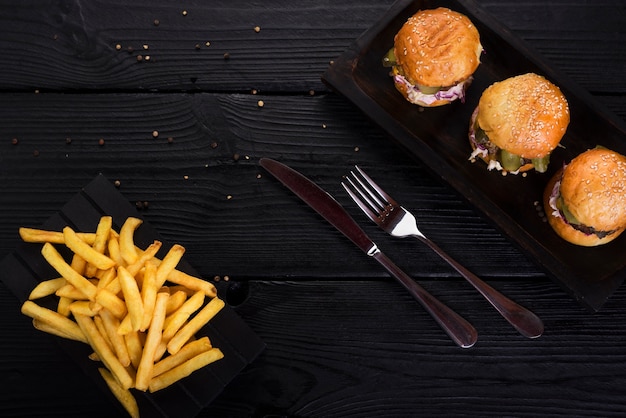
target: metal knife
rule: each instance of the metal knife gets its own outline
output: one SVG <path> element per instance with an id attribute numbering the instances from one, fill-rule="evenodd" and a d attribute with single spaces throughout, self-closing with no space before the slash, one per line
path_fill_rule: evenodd
<path id="1" fill-rule="evenodd" d="M 310 180 L 298 172 L 283 164 L 272 159 L 262 158 L 259 164 L 264 168 L 347 237 L 369 256 L 376 260 L 395 278 L 404 286 L 435 320 L 457 345 L 463 348 L 473 347 L 477 339 L 477 331 L 470 323 L 425 290 L 391 261 L 366 234 L 334 198 Z"/>

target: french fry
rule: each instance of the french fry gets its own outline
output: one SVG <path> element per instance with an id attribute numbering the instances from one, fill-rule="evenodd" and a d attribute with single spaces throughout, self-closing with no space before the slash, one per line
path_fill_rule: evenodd
<path id="1" fill-rule="evenodd" d="M 144 277 L 141 292 L 142 300 L 144 308 L 144 315 L 140 331 L 145 331 L 150 325 L 153 315 L 154 308 L 158 291 L 158 287 L 156 285 L 156 274 L 157 268 L 155 263 L 150 262 L 145 266 Z"/>
<path id="2" fill-rule="evenodd" d="M 140 363 L 137 369 L 137 374 L 135 384 L 135 388 L 142 391 L 147 391 L 152 378 L 155 353 L 161 340 L 162 334 L 162 328 L 165 317 L 165 312 L 167 301 L 169 298 L 169 293 L 159 293 L 156 300 L 153 319 L 149 330 L 148 331 Z"/>
<path id="3" fill-rule="evenodd" d="M 81 314 L 87 316 L 93 317 L 97 315 L 100 311 L 102 307 L 98 304 L 94 304 L 89 301 L 83 301 L 79 300 L 71 303 L 69 306 L 70 311 L 74 314 Z"/>
<path id="4" fill-rule="evenodd" d="M 169 275 L 175 268 L 177 266 L 185 251 L 185 248 L 178 244 L 174 244 L 170 249 L 165 256 L 162 261 L 159 265 L 157 271 L 157 285 L 162 286 L 165 282 Z"/>
<path id="5" fill-rule="evenodd" d="M 167 387 L 197 370 L 224 357 L 223 354 L 218 348 L 212 348 L 207 351 L 200 354 L 166 372 L 165 372 L 151 380 L 149 387 L 150 392 L 152 393 Z"/>
<path id="6" fill-rule="evenodd" d="M 118 278 L 120 282 L 122 290 L 125 300 L 133 331 L 138 331 L 141 327 L 143 322 L 144 312 L 143 303 L 140 292 L 135 279 L 125 268 L 120 266 L 118 269 Z"/>
<path id="7" fill-rule="evenodd" d="M 122 387 L 109 370 L 102 368 L 97 368 L 109 388 L 113 394 L 132 418 L 140 418 L 139 408 L 136 400 L 132 393 L 129 390 Z"/>
<path id="8" fill-rule="evenodd" d="M 31 300 L 39 299 L 53 294 L 60 288 L 66 285 L 67 281 L 62 277 L 60 278 L 52 279 L 40 282 L 31 292 L 28 299 Z"/>
<path id="9" fill-rule="evenodd" d="M 34 328 L 43 332 L 63 338 L 78 341 L 87 344 L 86 338 L 80 339 L 82 340 L 77 339 L 75 335 L 68 334 L 61 330 L 55 327 L 40 320 L 33 318 L 32 321 Z"/>
<path id="10" fill-rule="evenodd" d="M 180 285 L 192 290 L 197 291 L 203 291 L 207 297 L 213 298 L 217 296 L 217 291 L 214 285 L 211 283 L 175 269 L 176 270 L 171 271 L 167 278 L 169 282 Z"/>
<path id="11" fill-rule="evenodd" d="M 95 233 L 96 235 L 92 248 L 97 252 L 103 254 L 107 248 L 107 244 L 109 236 L 112 226 L 112 217 L 108 216 L 102 216 L 99 222 Z M 95 265 L 89 264 L 86 268 L 85 275 L 89 277 L 93 277 L 98 269 Z"/>
<path id="12" fill-rule="evenodd" d="M 32 228 L 20 227 L 19 230 L 19 235 L 24 242 L 36 243 L 40 243 L 65 244 L 64 237 L 62 232 L 45 230 Z M 78 233 L 78 235 L 82 240 L 91 245 L 95 239 L 95 233 Z"/>
<path id="13" fill-rule="evenodd" d="M 190 317 L 194 313 L 201 308 L 204 302 L 205 296 L 203 293 L 198 291 L 191 297 L 178 309 L 168 317 L 166 318 L 164 326 L 163 336 L 163 340 L 169 341 Z"/>
<path id="14" fill-rule="evenodd" d="M 80 328 L 86 336 L 94 352 L 98 355 L 100 359 L 115 377 L 123 389 L 129 389 L 133 384 L 133 379 L 125 367 L 120 362 L 117 358 L 109 345 L 99 331 L 91 318 L 83 315 L 75 315 L 75 318 Z"/>
<path id="15" fill-rule="evenodd" d="M 105 307 L 114 315 L 118 318 L 123 318 L 127 312 L 127 308 L 125 303 L 121 299 L 111 292 L 106 289 L 98 289 L 95 301 L 104 307 Z"/>
<path id="16" fill-rule="evenodd" d="M 97 290 L 96 286 L 90 282 L 84 277 L 78 273 L 68 264 L 65 261 L 51 243 L 45 243 L 42 248 L 42 254 L 48 263 L 63 277 L 71 284 L 78 289 L 91 300 L 95 300 Z"/>
<path id="17" fill-rule="evenodd" d="M 174 335 L 167 345 L 167 349 L 170 354 L 176 354 L 188 340 L 214 316 L 223 308 L 225 304 L 224 301 L 216 297 L 207 304 L 186 324 Z"/>
<path id="18" fill-rule="evenodd" d="M 68 298 L 74 300 L 89 300 L 86 295 L 71 284 L 67 284 L 58 289 L 55 293 L 56 296 Z"/>
<path id="19" fill-rule="evenodd" d="M 201 353 L 207 351 L 213 347 L 208 337 L 205 336 L 197 340 L 187 344 L 177 353 L 164 358 L 165 359 L 159 361 L 154 365 L 153 372 L 153 378 L 179 365 Z"/>
<path id="20" fill-rule="evenodd" d="M 103 309 L 99 315 L 103 322 L 106 333 L 113 349 L 116 354 L 119 361 L 124 367 L 128 367 L 131 363 L 131 361 L 124 337 L 117 332 L 119 325 L 119 320 L 107 310 Z"/>
<path id="21" fill-rule="evenodd" d="M 138 256 L 135 262 L 127 266 L 127 269 L 132 276 L 134 276 L 143 268 L 147 261 L 153 259 L 162 246 L 161 242 L 155 240 L 150 246 Z"/>
<path id="22" fill-rule="evenodd" d="M 178 270 L 177 266 L 185 251 L 184 247 L 174 244 L 161 261 L 156 255 L 163 245 L 156 240 L 145 249 L 137 247 L 134 241 L 134 234 L 143 221 L 137 218 L 128 218 L 119 233 L 112 228 L 112 217 L 102 216 L 95 233 L 79 233 L 68 227 L 59 232 L 25 228 L 20 228 L 20 234 L 25 241 L 43 243 L 41 254 L 61 277 L 40 283 L 30 294 L 33 300 L 54 295 L 59 297 L 57 312 L 40 306 L 29 300 L 22 305 L 22 312 L 31 318 L 35 328 L 60 337 L 77 340 L 90 345 L 93 351 L 89 358 L 103 363 L 104 367 L 99 370 L 113 394 L 124 406 L 131 416 L 138 416 L 139 410 L 130 388 L 152 392 L 168 386 L 198 369 L 223 357 L 222 352 L 212 347 L 209 337 L 196 338 L 195 334 L 225 305 L 218 297 L 213 284 Z M 66 261 L 52 244 L 63 244 L 73 251 L 71 264 Z M 206 298 L 212 299 L 203 307 Z"/>
<path id="23" fill-rule="evenodd" d="M 108 253 L 110 258 L 114 260 L 118 266 L 125 266 L 126 264 L 121 255 L 118 237 L 114 233 L 113 235 L 114 230 L 113 229 L 109 235 L 109 239 L 107 243 L 107 247 Z"/>
<path id="24" fill-rule="evenodd" d="M 85 260 L 89 264 L 93 265 L 98 269 L 106 270 L 115 266 L 115 261 L 102 253 L 98 252 L 79 237 L 71 227 L 67 226 L 63 229 L 63 233 L 65 241 L 65 245 Z"/>
<path id="25" fill-rule="evenodd" d="M 134 243 L 134 234 L 137 228 L 142 224 L 143 220 L 129 216 L 120 229 L 119 238 L 120 252 L 122 257 L 127 264 L 131 264 L 135 262 L 138 256 Z"/>
<path id="26" fill-rule="evenodd" d="M 168 300 L 168 304 L 166 308 L 166 314 L 168 315 L 174 312 L 180 308 L 184 304 L 187 299 L 187 293 L 179 290 L 174 293 L 170 293 L 170 299 Z"/>
<path id="27" fill-rule="evenodd" d="M 79 341 L 85 341 L 85 336 L 76 323 L 64 316 L 56 312 L 38 305 L 31 301 L 25 301 L 22 306 L 21 311 L 23 314 L 53 327 L 63 333 L 69 335 L 73 339 Z"/>
<path id="28" fill-rule="evenodd" d="M 124 340 L 126 344 L 132 366 L 136 369 L 138 368 L 140 362 L 143 349 L 143 343 L 138 332 L 131 331 L 124 335 L 123 336 Z"/>

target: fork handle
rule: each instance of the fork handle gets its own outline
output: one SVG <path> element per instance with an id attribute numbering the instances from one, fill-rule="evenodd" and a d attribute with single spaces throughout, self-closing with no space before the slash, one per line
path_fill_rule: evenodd
<path id="1" fill-rule="evenodd" d="M 424 236 L 420 235 L 414 236 L 425 243 L 442 258 L 446 261 L 460 274 L 477 290 L 483 295 L 486 300 L 512 325 L 523 335 L 529 338 L 536 338 L 542 335 L 544 330 L 544 325 L 540 318 L 532 312 L 511 300 L 490 286 L 451 257 L 432 241 Z"/>
<path id="2" fill-rule="evenodd" d="M 385 255 L 379 251 L 371 256 L 378 261 L 392 276 L 398 280 L 425 309 L 451 338 L 459 346 L 463 348 L 469 348 L 473 346 L 477 340 L 477 331 L 471 324 L 451 309 L 429 293 L 398 267 Z"/>

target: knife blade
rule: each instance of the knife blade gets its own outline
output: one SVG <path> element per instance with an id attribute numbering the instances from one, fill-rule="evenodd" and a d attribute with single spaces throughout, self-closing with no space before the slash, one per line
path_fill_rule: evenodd
<path id="1" fill-rule="evenodd" d="M 259 164 L 325 219 L 369 256 L 376 260 L 413 295 L 457 345 L 463 348 L 473 347 L 477 339 L 477 332 L 471 324 L 447 306 L 431 295 L 390 260 L 366 234 L 339 203 L 327 192 L 299 172 L 277 161 L 267 158 L 261 158 Z"/>

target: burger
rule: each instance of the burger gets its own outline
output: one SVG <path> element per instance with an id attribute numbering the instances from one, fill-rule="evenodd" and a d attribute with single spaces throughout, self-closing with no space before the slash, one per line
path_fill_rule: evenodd
<path id="1" fill-rule="evenodd" d="M 395 87 L 409 102 L 425 107 L 433 107 L 447 104 L 458 99 L 464 100 L 466 89 L 472 81 L 472 75 L 480 64 L 480 56 L 483 50 L 477 29 L 466 16 L 446 8 L 419 11 L 408 19 L 394 38 L 394 45 L 383 59 L 383 65 L 391 68 L 390 74 L 393 78 Z"/>
<path id="2" fill-rule="evenodd" d="M 543 198 L 549 223 L 559 236 L 571 243 L 582 246 L 595 246 L 607 243 L 618 237 L 626 227 L 626 157 L 608 149 L 597 147 L 579 155 L 555 174 L 546 187 Z"/>
<path id="3" fill-rule="evenodd" d="M 472 115 L 469 128 L 469 140 L 473 151 L 468 159 L 474 161 L 479 158 L 485 161 L 489 170 L 495 169 L 505 174 L 509 173 L 516 174 L 534 169 L 539 172 L 545 172 L 548 166 L 551 152 L 556 148 L 565 133 L 570 120 L 568 104 L 566 99 L 559 88 L 541 76 L 533 73 L 528 73 L 506 79 L 491 85 L 483 92 L 477 106 Z"/>

